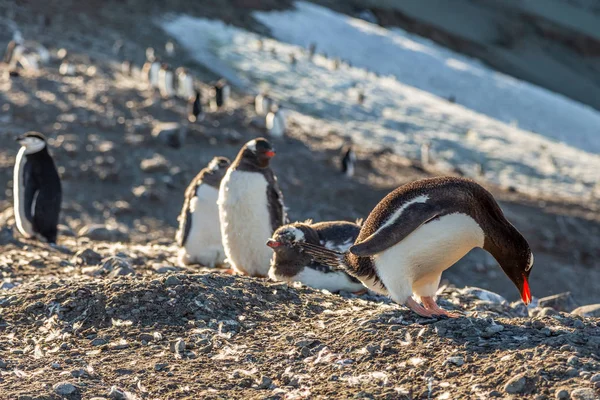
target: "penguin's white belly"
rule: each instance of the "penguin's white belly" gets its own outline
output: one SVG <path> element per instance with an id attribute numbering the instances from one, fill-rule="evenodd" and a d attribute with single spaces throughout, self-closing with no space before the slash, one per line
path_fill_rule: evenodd
<path id="1" fill-rule="evenodd" d="M 482 247 L 484 243 L 484 234 L 482 229 L 470 216 L 460 213 L 454 213 L 434 220 L 418 228 L 399 243 L 373 257 L 374 262 L 378 275 L 388 290 L 391 297 L 398 303 L 404 303 L 413 292 L 419 296 L 434 296 L 437 290 L 442 272 L 454 264 L 471 250 L 476 247 Z"/>
<path id="2" fill-rule="evenodd" d="M 26 148 L 22 147 L 18 153 L 16 160 L 13 179 L 14 185 L 13 192 L 14 190 L 14 211 L 17 228 L 22 235 L 26 237 L 32 237 L 35 235 L 31 222 L 27 219 L 25 211 L 25 203 L 24 199 L 25 191 L 23 175 L 23 168 L 26 161 L 25 153 Z"/>
<path id="3" fill-rule="evenodd" d="M 196 196 L 190 201 L 191 227 L 184 248 L 186 260 L 190 263 L 198 263 L 206 266 L 211 267 L 224 263 L 225 255 L 222 243 L 220 226 L 219 213 L 217 202 L 219 192 L 217 189 L 205 184 L 201 184 L 197 189 Z"/>
<path id="4" fill-rule="evenodd" d="M 285 121 L 283 117 L 278 113 L 274 113 L 270 112 L 266 118 L 266 126 L 269 131 L 270 135 L 274 137 L 282 137 L 285 132 Z"/>
<path id="5" fill-rule="evenodd" d="M 179 81 L 179 96 L 187 100 L 194 97 L 195 96 L 193 80 L 191 76 L 187 75 L 184 75 Z"/>
<path id="6" fill-rule="evenodd" d="M 149 80 L 152 87 L 158 87 L 159 74 L 160 68 L 160 64 L 156 63 L 152 63 L 150 69 L 149 76 Z"/>
<path id="7" fill-rule="evenodd" d="M 341 291 L 356 292 L 366 289 L 361 282 L 353 282 L 346 273 L 340 271 L 324 273 L 308 267 L 304 267 L 299 273 L 291 277 L 273 276 L 274 278 L 292 283 L 293 282 L 299 282 L 306 286 L 321 290 L 327 290 L 333 293 Z"/>
<path id="8" fill-rule="evenodd" d="M 261 173 L 229 170 L 223 179 L 220 189 L 218 204 L 224 248 L 228 260 L 234 269 L 239 272 L 251 275 L 267 276 L 269 270 L 272 251 L 266 244 L 272 233 L 267 197 L 267 189 L 268 183 Z"/>

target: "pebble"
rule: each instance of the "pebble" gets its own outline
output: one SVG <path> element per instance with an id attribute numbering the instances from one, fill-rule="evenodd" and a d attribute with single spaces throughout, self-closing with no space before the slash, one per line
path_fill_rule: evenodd
<path id="1" fill-rule="evenodd" d="M 571 314 L 573 314 L 585 317 L 600 317 L 600 304 L 590 304 L 592 305 L 587 305 L 579 307 L 571 312 Z"/>
<path id="2" fill-rule="evenodd" d="M 146 333 L 142 333 L 138 335 L 138 339 L 139 341 L 143 341 L 150 342 L 154 340 L 154 336 L 151 334 Z"/>
<path id="3" fill-rule="evenodd" d="M 106 344 L 109 342 L 105 339 L 101 338 L 95 338 L 97 339 L 93 339 L 90 344 L 93 346 L 101 346 Z"/>
<path id="4" fill-rule="evenodd" d="M 77 388 L 72 384 L 67 382 L 62 382 L 55 384 L 53 387 L 54 392 L 59 395 L 63 396 L 70 395 L 76 392 Z"/>
<path id="5" fill-rule="evenodd" d="M 464 365 L 465 361 L 463 357 L 461 356 L 451 356 L 446 359 L 446 363 L 454 364 L 455 365 L 459 367 L 463 365 Z"/>
<path id="6" fill-rule="evenodd" d="M 521 393 L 525 390 L 527 379 L 525 375 L 520 374 L 513 377 L 505 384 L 504 389 L 505 392 L 511 394 L 517 394 Z"/>
<path id="7" fill-rule="evenodd" d="M 170 167 L 167 159 L 163 156 L 159 154 L 154 154 L 151 158 L 142 160 L 140 166 L 141 170 L 148 173 L 163 172 L 168 172 Z"/>
<path id="8" fill-rule="evenodd" d="M 100 263 L 102 259 L 101 255 L 95 251 L 89 248 L 84 249 L 79 251 L 74 255 L 72 262 L 77 265 L 96 265 Z"/>
<path id="9" fill-rule="evenodd" d="M 592 375 L 590 379 L 590 381 L 594 383 L 596 382 L 600 382 L 600 373 L 595 373 L 597 374 Z"/>
<path id="10" fill-rule="evenodd" d="M 572 356 L 567 360 L 568 364 L 575 366 L 579 364 L 580 362 L 579 358 L 576 356 Z"/>
<path id="11" fill-rule="evenodd" d="M 596 400 L 597 398 L 593 389 L 587 388 L 576 388 L 578 389 L 574 389 L 571 393 L 571 399 L 574 400 Z"/>
<path id="12" fill-rule="evenodd" d="M 155 371 L 161 371 L 165 369 L 168 365 L 167 363 L 156 363 L 154 367 Z"/>
<path id="13" fill-rule="evenodd" d="M 568 390 L 563 388 L 558 388 L 555 393 L 555 399 L 560 400 L 564 400 L 569 399 L 570 395 Z"/>
<path id="14" fill-rule="evenodd" d="M 7 368 L 7 364 L 6 361 L 5 361 L 2 359 L 0 359 L 0 369 L 5 369 Z"/>
<path id="15" fill-rule="evenodd" d="M 585 328 L 585 323 L 584 325 L 583 321 L 576 319 L 573 324 L 574 328 L 578 329 L 582 329 Z"/>
<path id="16" fill-rule="evenodd" d="M 262 375 L 257 383 L 258 390 L 259 389 L 268 389 L 271 387 L 272 383 L 272 379 L 268 377 L 263 375 L 263 377 Z"/>
<path id="17" fill-rule="evenodd" d="M 174 286 L 181 285 L 182 282 L 181 281 L 177 276 L 172 275 L 170 276 L 169 276 L 165 279 L 164 284 L 167 286 Z"/>
<path id="18" fill-rule="evenodd" d="M 502 325 L 495 324 L 486 328 L 485 332 L 488 334 L 492 335 L 500 332 L 504 330 L 504 326 Z"/>

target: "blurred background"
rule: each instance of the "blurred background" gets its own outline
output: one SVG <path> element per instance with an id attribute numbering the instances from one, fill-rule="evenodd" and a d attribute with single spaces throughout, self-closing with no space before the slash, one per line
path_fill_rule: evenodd
<path id="1" fill-rule="evenodd" d="M 256 136 L 269 136 L 264 115 L 257 115 L 254 96 L 265 92 L 282 106 L 286 123 L 285 137 L 272 139 L 278 154 L 272 167 L 278 176 L 292 220 L 363 219 L 380 199 L 400 184 L 436 174 L 472 177 L 494 193 L 508 217 L 530 242 L 536 262 L 531 278 L 532 293 L 538 297 L 569 291 L 581 305 L 600 301 L 599 237 L 600 103 L 600 4 L 593 0 L 454 0 L 405 1 L 370 0 L 295 2 L 280 0 L 172 1 L 0 1 L 0 46 L 5 47 L 14 39 L 26 41 L 30 57 L 12 66 L 3 63 L 0 81 L 0 225 L 14 225 L 12 209 L 12 174 L 17 148 L 14 136 L 33 129 L 50 137 L 50 149 L 63 180 L 63 234 L 102 233 L 96 239 L 142 243 L 172 243 L 187 183 L 216 155 L 234 157 L 242 144 Z M 149 46 L 170 71 L 185 67 L 200 89 L 206 118 L 198 122 L 188 121 L 188 101 L 152 88 L 143 72 Z M 514 301 L 518 294 L 490 256 L 476 250 L 443 276 L 449 283 L 489 288 Z M 341 147 L 352 143 L 359 159 L 355 173 L 351 178 L 340 172 Z M 216 82 L 223 77 L 232 85 L 232 97 L 223 106 L 210 108 Z M 172 134 L 178 135 L 178 146 L 172 146 Z"/>

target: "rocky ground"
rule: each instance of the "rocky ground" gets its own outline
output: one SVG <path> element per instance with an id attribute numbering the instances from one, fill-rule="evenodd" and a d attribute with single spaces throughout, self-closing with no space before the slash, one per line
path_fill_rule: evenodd
<path id="1" fill-rule="evenodd" d="M 18 77 L 0 76 L 0 183 L 5 195 L 0 208 L 0 398 L 120 398 L 161 399 L 184 398 L 472 398 L 506 397 L 591 399 L 600 397 L 600 320 L 568 313 L 578 306 L 600 302 L 597 239 L 600 228 L 597 213 L 586 204 L 566 204 L 491 188 L 510 218 L 530 241 L 536 257 L 531 289 L 537 298 L 570 290 L 573 295 L 543 301 L 531 309 L 482 292 L 460 289 L 468 284 L 490 289 L 511 300 L 518 294 L 493 261 L 479 251 L 448 272 L 441 304 L 465 312 L 466 318 L 439 321 L 423 320 L 382 297 L 335 295 L 251 278 L 233 277 L 198 267 L 178 268 L 173 238 L 185 188 L 190 179 L 215 155 L 233 156 L 245 141 L 265 133 L 253 111 L 251 95 L 236 92 L 231 103 L 221 111 L 208 114 L 205 122 L 188 126 L 183 148 L 171 149 L 151 133 L 164 122 L 185 123 L 185 104 L 178 100 L 162 100 L 140 80 L 120 73 L 121 55 L 114 55 L 113 44 L 119 39 L 132 59 L 141 61 L 146 45 L 162 49 L 167 37 L 151 25 L 149 17 L 166 10 L 160 1 L 142 10 L 134 0 L 92 11 L 94 3 L 74 4 L 73 12 L 56 17 L 57 3 L 34 1 L 22 6 L 0 0 L 0 13 L 15 21 L 25 37 L 37 38 L 55 52 L 64 47 L 77 70 L 74 76 L 61 76 L 57 58 L 40 71 L 25 71 Z M 310 132 L 292 121 L 287 139 L 273 142 L 278 152 L 274 164 L 292 219 L 353 219 L 364 216 L 389 191 L 404 182 L 431 175 L 412 160 L 401 159 L 385 149 L 370 152 L 360 148 L 357 177 L 344 179 L 337 170 L 339 151 L 347 132 Z M 28 130 L 39 130 L 51 138 L 51 148 L 63 180 L 64 196 L 60 248 L 21 239 L 15 231 L 11 205 L 12 169 L 17 149 L 12 137 Z M 214 16 L 261 31 L 244 9 L 212 8 L 200 0 L 188 10 L 197 15 Z M 206 83 L 217 78 L 178 51 L 168 62 L 189 67 Z M 10 24 L 0 24 L 0 40 L 10 39 Z M 38 15 L 54 15 L 49 26 L 41 29 Z M 283 2 L 262 3 L 264 7 L 285 6 Z"/>

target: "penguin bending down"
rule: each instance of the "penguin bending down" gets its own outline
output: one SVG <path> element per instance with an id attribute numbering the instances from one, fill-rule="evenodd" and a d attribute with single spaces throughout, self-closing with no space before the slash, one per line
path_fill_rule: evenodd
<path id="1" fill-rule="evenodd" d="M 270 135 L 270 136 L 280 138 L 285 135 L 286 127 L 286 119 L 285 112 L 279 105 L 269 112 L 266 116 L 266 127 Z"/>
<path id="2" fill-rule="evenodd" d="M 316 262 L 296 244 L 300 242 L 323 246 L 331 250 L 347 251 L 356 239 L 360 231 L 360 225 L 344 221 L 325 222 L 313 224 L 310 220 L 303 223 L 298 222 L 280 227 L 266 243 L 274 252 L 269 273 L 270 279 L 290 282 L 298 282 L 316 289 L 325 289 L 331 292 L 347 291 L 354 292 L 361 291 L 365 289 L 361 282 L 348 274 L 342 269 Z"/>
<path id="3" fill-rule="evenodd" d="M 454 317 L 459 315 L 442 310 L 434 300 L 442 272 L 454 264 L 475 247 L 483 248 L 493 256 L 518 289 L 525 305 L 532 301 L 528 281 L 534 259 L 528 243 L 515 227 L 507 221 L 501 209 L 491 194 L 475 182 L 464 178 L 437 177 L 416 181 L 402 186 L 390 193 L 375 207 L 366 220 L 354 245 L 345 253 L 336 252 L 309 244 L 299 243 L 307 252 L 321 262 L 341 266 L 372 290 L 390 296 L 394 301 L 406 305 L 418 314 L 427 317 L 438 315 Z M 416 295 L 422 304 L 413 299 L 412 294 Z"/>
<path id="4" fill-rule="evenodd" d="M 183 208 L 179 218 L 179 228 L 176 235 L 177 244 L 181 247 L 179 255 L 179 261 L 181 265 L 200 264 L 211 268 L 224 263 L 225 255 L 222 243 L 218 208 L 217 203 L 220 184 L 231 162 L 225 157 L 215 157 L 191 182 L 186 190 Z"/>
<path id="5" fill-rule="evenodd" d="M 277 228 L 286 223 L 287 219 L 283 203 L 283 197 L 275 176 L 269 165 L 271 158 L 275 155 L 275 151 L 267 140 L 263 138 L 257 138 L 245 144 L 228 170 L 221 184 L 219 194 L 218 203 L 224 249 L 228 260 L 234 270 L 239 273 L 253 276 L 266 277 L 268 274 L 272 252 L 265 246 L 265 242 Z"/>
<path id="6" fill-rule="evenodd" d="M 341 162 L 341 169 L 344 174 L 348 177 L 352 177 L 354 175 L 355 169 L 356 160 L 356 156 L 351 145 L 347 145 L 343 150 L 343 156 Z"/>
<path id="7" fill-rule="evenodd" d="M 39 235 L 52 244 L 56 243 L 57 235 L 57 228 L 61 206 L 62 196 L 61 182 L 53 160 L 48 151 L 46 139 L 40 132 L 28 132 L 17 139 L 21 146 L 17 156 L 14 171 L 14 211 L 17 228 L 22 235 L 29 238 Z"/>

